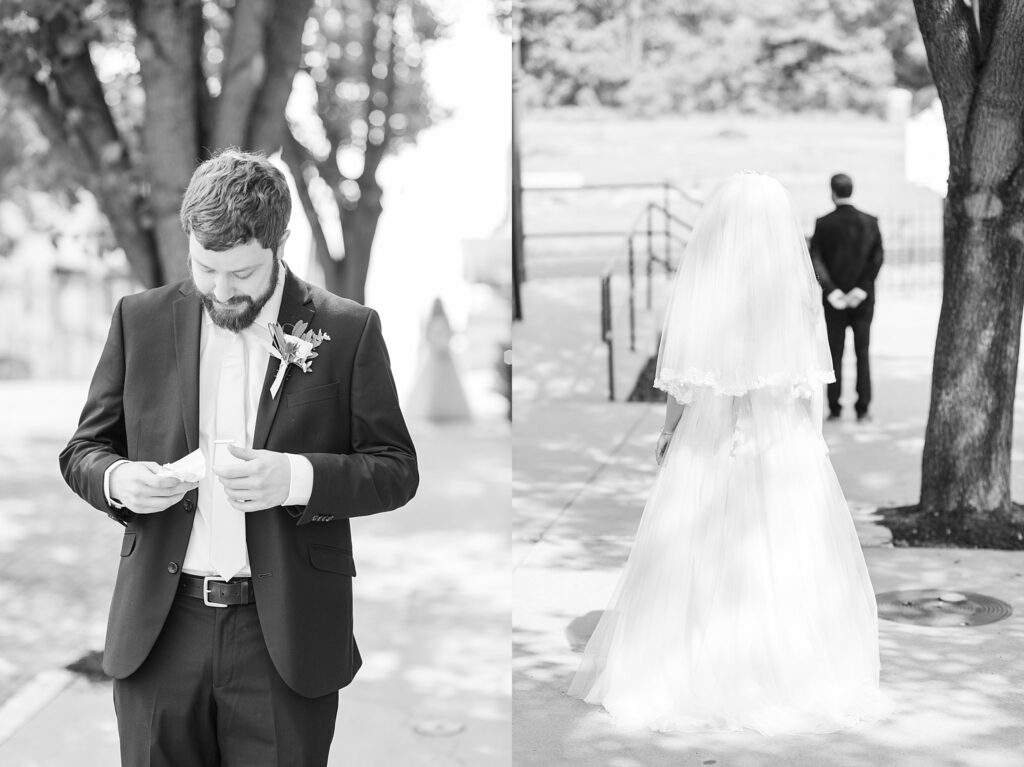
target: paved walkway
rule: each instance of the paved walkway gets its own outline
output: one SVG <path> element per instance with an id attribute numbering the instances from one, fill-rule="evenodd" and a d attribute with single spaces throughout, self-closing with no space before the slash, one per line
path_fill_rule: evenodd
<path id="1" fill-rule="evenodd" d="M 873 424 L 859 425 L 851 420 L 825 426 L 833 462 L 852 507 L 876 591 L 936 587 L 977 591 L 1012 603 L 1014 616 L 989 626 L 958 629 L 924 628 L 881 622 L 882 683 L 898 706 L 890 721 L 829 736 L 767 738 L 743 733 L 676 736 L 616 729 L 601 710 L 563 695 L 580 657 L 570 647 L 584 638 L 598 611 L 604 609 L 627 556 L 654 473 L 653 442 L 663 416 L 663 405 L 607 403 L 605 390 L 579 370 L 603 371 L 604 359 L 597 335 L 596 280 L 543 280 L 530 283 L 524 298 L 527 320 L 515 328 L 513 556 L 514 560 L 513 759 L 516 766 L 579 765 L 617 767 L 709 765 L 748 767 L 1020 767 L 1024 762 L 1024 669 L 1018 661 L 1024 642 L 1024 552 L 892 548 L 888 531 L 872 523 L 871 510 L 882 505 L 916 502 L 939 295 L 882 295 L 873 331 L 873 360 L 876 395 Z M 1024 384 L 1017 397 L 1016 444 L 1024 444 Z M 1015 498 L 1024 497 L 1024 454 L 1015 454 Z"/>
<path id="2" fill-rule="evenodd" d="M 409 423 L 419 454 L 421 483 L 415 500 L 398 512 L 353 520 L 353 536 L 359 573 L 354 583 L 354 619 L 364 664 L 354 684 L 342 691 L 331 766 L 507 767 L 509 760 L 510 681 L 508 619 L 511 609 L 508 553 L 510 493 L 510 439 L 504 399 L 495 392 L 498 343 L 507 340 L 508 321 L 498 321 L 501 307 L 478 307 L 458 360 L 476 421 L 445 426 L 415 420 Z M 73 430 L 87 390 L 82 381 L 0 381 L 0 416 L 5 439 L 0 442 L 0 764 L 4 767 L 110 767 L 119 761 L 110 682 L 94 683 L 64 670 L 65 665 L 102 646 L 122 530 L 72 494 L 59 475 L 56 457 Z"/>
<path id="3" fill-rule="evenodd" d="M 398 512 L 352 521 L 359 575 L 354 583 L 356 631 L 365 663 L 354 684 L 342 692 L 332 765 L 508 765 L 508 643 L 509 585 L 507 557 L 509 492 L 508 430 L 504 422 L 492 420 L 446 428 L 417 421 L 410 424 L 421 459 L 422 486 L 415 500 Z M 119 763 L 110 683 L 93 683 L 60 671 L 63 664 L 101 646 L 120 529 L 57 487 L 59 475 L 46 480 L 62 500 L 61 506 L 38 507 L 25 535 L 12 542 L 22 559 L 12 566 L 5 551 L 3 626 L 6 705 L 0 707 L 0 763 L 6 767 L 110 766 Z M 10 583 L 16 566 L 51 565 L 47 551 L 52 545 L 69 548 L 66 559 L 47 572 L 40 566 L 26 583 Z M 60 400 L 80 400 L 80 387 L 51 385 L 48 389 Z M 54 451 L 36 455 L 45 474 L 57 475 Z M 0 527 L 11 542 L 14 514 L 5 502 Z"/>

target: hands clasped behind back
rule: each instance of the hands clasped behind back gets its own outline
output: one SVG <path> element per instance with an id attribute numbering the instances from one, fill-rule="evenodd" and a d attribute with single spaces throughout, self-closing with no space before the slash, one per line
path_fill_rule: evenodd
<path id="1" fill-rule="evenodd" d="M 180 501 L 186 493 L 198 487 L 198 482 L 186 482 L 171 476 L 163 476 L 158 473 L 164 468 L 153 461 L 129 461 L 114 468 L 110 475 L 110 496 L 132 511 L 141 514 L 157 513 L 166 509 Z"/>

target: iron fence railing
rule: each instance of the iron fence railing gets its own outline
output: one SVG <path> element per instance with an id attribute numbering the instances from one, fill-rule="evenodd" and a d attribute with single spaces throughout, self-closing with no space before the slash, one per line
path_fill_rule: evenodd
<path id="1" fill-rule="evenodd" d="M 653 192 L 658 201 L 648 200 L 629 220 L 622 215 L 623 227 L 606 229 L 568 226 L 524 233 L 524 238 L 536 245 L 565 240 L 571 255 L 553 256 L 560 251 L 550 248 L 541 257 L 531 248 L 525 248 L 525 263 L 537 266 L 544 260 L 547 274 L 581 277 L 598 271 L 600 286 L 600 335 L 607 350 L 608 400 L 616 400 L 615 365 L 627 356 L 625 347 L 617 347 L 618 335 L 628 334 L 629 352 L 637 351 L 638 269 L 643 268 L 644 306 L 649 313 L 654 307 L 655 270 L 663 270 L 666 279 L 673 274 L 692 226 L 681 213 L 681 208 L 699 209 L 700 199 L 668 182 L 577 185 L 523 189 L 533 194 L 550 193 L 566 194 L 632 190 Z M 942 232 L 941 207 L 886 211 L 880 217 L 886 254 L 879 285 L 885 288 L 920 290 L 941 288 Z M 584 242 L 589 238 L 596 242 L 617 240 L 623 244 L 596 261 L 594 249 Z M 617 297 L 615 276 L 624 274 L 626 295 Z M 573 250 L 580 251 L 580 258 L 573 258 Z"/>
<path id="2" fill-rule="evenodd" d="M 664 212 L 664 229 L 657 231 L 651 230 L 650 234 L 659 236 L 663 241 L 667 259 L 672 257 L 672 242 L 679 243 L 680 239 L 674 229 L 679 226 L 687 227 L 685 220 L 677 214 L 678 205 L 700 206 L 702 201 L 689 192 L 667 181 L 659 182 L 626 182 L 534 187 L 524 187 L 523 194 L 535 199 L 548 195 L 590 195 L 603 192 L 639 192 L 655 199 L 644 199 L 644 205 L 655 205 Z M 556 241 L 612 240 L 619 239 L 640 229 L 634 224 L 629 226 L 628 219 L 619 226 L 603 228 L 591 217 L 585 220 L 583 226 L 560 226 L 537 230 L 523 229 L 521 278 L 528 279 L 532 268 L 538 264 L 531 243 L 542 247 Z M 602 224 L 611 217 L 602 209 Z M 536 219 L 527 216 L 524 223 L 528 224 Z M 589 210 L 595 210 L 599 206 L 590 206 Z M 632 216 L 633 206 L 626 216 Z"/>
<path id="3" fill-rule="evenodd" d="M 655 264 L 662 265 L 667 278 L 673 273 L 672 244 L 676 243 L 682 249 L 686 244 L 686 239 L 672 230 L 672 224 L 687 232 L 692 231 L 692 225 L 660 204 L 651 202 L 642 209 L 625 236 L 627 289 L 625 301 L 628 313 L 629 350 L 636 352 L 637 256 L 637 240 L 645 244 L 646 307 L 649 312 L 653 305 L 653 276 Z M 615 307 L 612 294 L 612 281 L 620 255 L 616 254 L 609 259 L 600 276 L 601 300 L 601 338 L 607 350 L 609 401 L 615 401 Z M 659 254 L 655 243 L 662 237 L 663 252 Z M 661 229 L 655 221 L 655 215 L 661 215 Z"/>

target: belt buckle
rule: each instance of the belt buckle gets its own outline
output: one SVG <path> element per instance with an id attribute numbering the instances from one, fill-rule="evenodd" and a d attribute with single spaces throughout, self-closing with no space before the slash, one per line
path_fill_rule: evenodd
<path id="1" fill-rule="evenodd" d="M 214 576 L 205 576 L 203 580 L 203 601 L 205 605 L 213 607 L 224 608 L 228 607 L 229 605 L 225 603 L 221 603 L 210 601 L 210 582 L 213 581 L 221 582 L 226 584 L 228 582 Z"/>

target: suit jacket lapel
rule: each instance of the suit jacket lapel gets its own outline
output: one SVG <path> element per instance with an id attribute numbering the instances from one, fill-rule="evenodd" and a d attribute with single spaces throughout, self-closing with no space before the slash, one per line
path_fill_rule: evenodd
<path id="1" fill-rule="evenodd" d="M 178 378 L 180 383 L 180 399 L 187 444 L 189 453 L 199 448 L 199 363 L 202 304 L 189 285 L 185 284 L 179 290 L 184 294 L 173 303 L 174 339 Z"/>
<path id="2" fill-rule="evenodd" d="M 280 362 L 276 357 L 270 356 L 259 401 L 253 439 L 253 449 L 258 450 L 264 448 L 277 411 L 286 394 L 287 383 L 295 369 L 290 365 L 280 389 L 275 397 L 271 397 L 270 388 L 278 369 Z M 281 304 L 277 322 L 288 330 L 299 320 L 311 324 L 315 311 L 309 286 L 295 277 L 291 272 L 286 271 Z"/>

